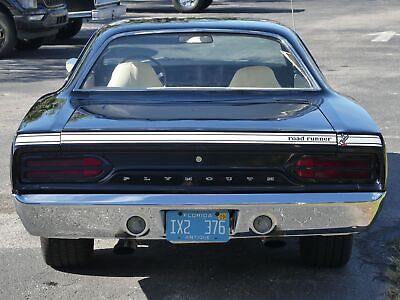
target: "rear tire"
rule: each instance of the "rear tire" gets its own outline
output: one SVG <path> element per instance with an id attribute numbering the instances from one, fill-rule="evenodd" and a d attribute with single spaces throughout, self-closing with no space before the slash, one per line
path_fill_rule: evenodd
<path id="1" fill-rule="evenodd" d="M 44 44 L 45 40 L 44 38 L 35 38 L 37 39 L 25 40 L 17 40 L 16 47 L 16 49 L 22 51 L 26 51 L 35 50 L 39 48 Z"/>
<path id="2" fill-rule="evenodd" d="M 83 23 L 82 19 L 70 19 L 67 24 L 64 27 L 60 28 L 58 34 L 55 36 L 59 39 L 64 40 L 69 39 L 73 37 L 77 34 L 78 34 L 81 29 Z"/>
<path id="3" fill-rule="evenodd" d="M 340 267 L 345 265 L 349 260 L 351 256 L 352 248 L 353 235 L 343 235 L 339 236 L 318 236 L 300 237 L 300 246 L 302 258 L 305 263 L 311 266 L 318 267 Z"/>
<path id="4" fill-rule="evenodd" d="M 0 58 L 6 57 L 7 56 L 14 50 L 17 40 L 17 35 L 14 23 L 11 17 L 4 13 L 0 12 Z"/>
<path id="5" fill-rule="evenodd" d="M 54 268 L 74 268 L 81 267 L 87 265 L 91 262 L 93 254 L 94 243 L 94 239 L 63 239 L 47 238 L 41 237 L 41 244 L 42 252 L 45 262 L 50 266 Z"/>
<path id="6" fill-rule="evenodd" d="M 179 12 L 184 13 L 194 13 L 202 11 L 204 9 L 209 6 L 212 2 L 212 0 L 172 0 L 173 5 L 175 9 Z"/>

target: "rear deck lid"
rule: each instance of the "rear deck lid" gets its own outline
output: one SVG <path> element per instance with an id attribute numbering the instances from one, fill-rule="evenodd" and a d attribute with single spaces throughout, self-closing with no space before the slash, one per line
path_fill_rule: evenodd
<path id="1" fill-rule="evenodd" d="M 261 103 L 182 103 L 152 103 L 148 104 L 138 103 L 86 103 L 78 105 L 64 128 L 63 132 L 83 132 L 90 131 L 127 132 L 170 131 L 178 132 L 182 131 L 215 132 L 213 131 L 234 132 L 301 132 L 334 133 L 334 130 L 317 106 L 307 101 L 277 101 Z"/>

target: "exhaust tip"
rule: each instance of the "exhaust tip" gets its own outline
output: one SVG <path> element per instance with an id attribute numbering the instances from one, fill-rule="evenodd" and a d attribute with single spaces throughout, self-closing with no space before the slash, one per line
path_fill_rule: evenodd
<path id="1" fill-rule="evenodd" d="M 147 225 L 144 219 L 138 216 L 132 216 L 132 217 L 128 219 L 126 226 L 127 226 L 127 230 L 133 235 L 136 236 L 140 236 L 144 234 L 147 228 Z"/>
<path id="2" fill-rule="evenodd" d="M 264 235 L 269 233 L 274 229 L 275 225 L 272 219 L 268 216 L 264 215 L 260 215 L 253 220 L 251 228 L 253 232 L 260 235 Z"/>

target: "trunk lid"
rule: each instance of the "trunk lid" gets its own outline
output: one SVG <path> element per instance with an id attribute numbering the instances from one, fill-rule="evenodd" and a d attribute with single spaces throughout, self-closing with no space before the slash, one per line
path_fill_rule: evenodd
<path id="1" fill-rule="evenodd" d="M 76 109 L 64 127 L 63 132 L 92 131 L 125 132 L 158 131 L 184 131 L 263 132 L 296 132 L 335 133 L 331 125 L 318 108 L 319 101 L 302 98 L 294 100 L 288 97 L 282 97 L 278 99 L 237 99 L 233 101 L 220 101 L 195 99 L 173 102 L 152 101 L 144 99 L 133 102 L 104 100 L 94 101 L 75 101 Z"/>

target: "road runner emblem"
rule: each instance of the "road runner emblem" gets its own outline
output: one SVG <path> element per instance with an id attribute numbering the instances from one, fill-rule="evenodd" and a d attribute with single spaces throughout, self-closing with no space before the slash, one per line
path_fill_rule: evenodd
<path id="1" fill-rule="evenodd" d="M 347 144 L 346 143 L 349 138 L 349 135 L 347 134 L 340 134 L 338 137 L 338 142 L 339 146 L 347 146 Z"/>

